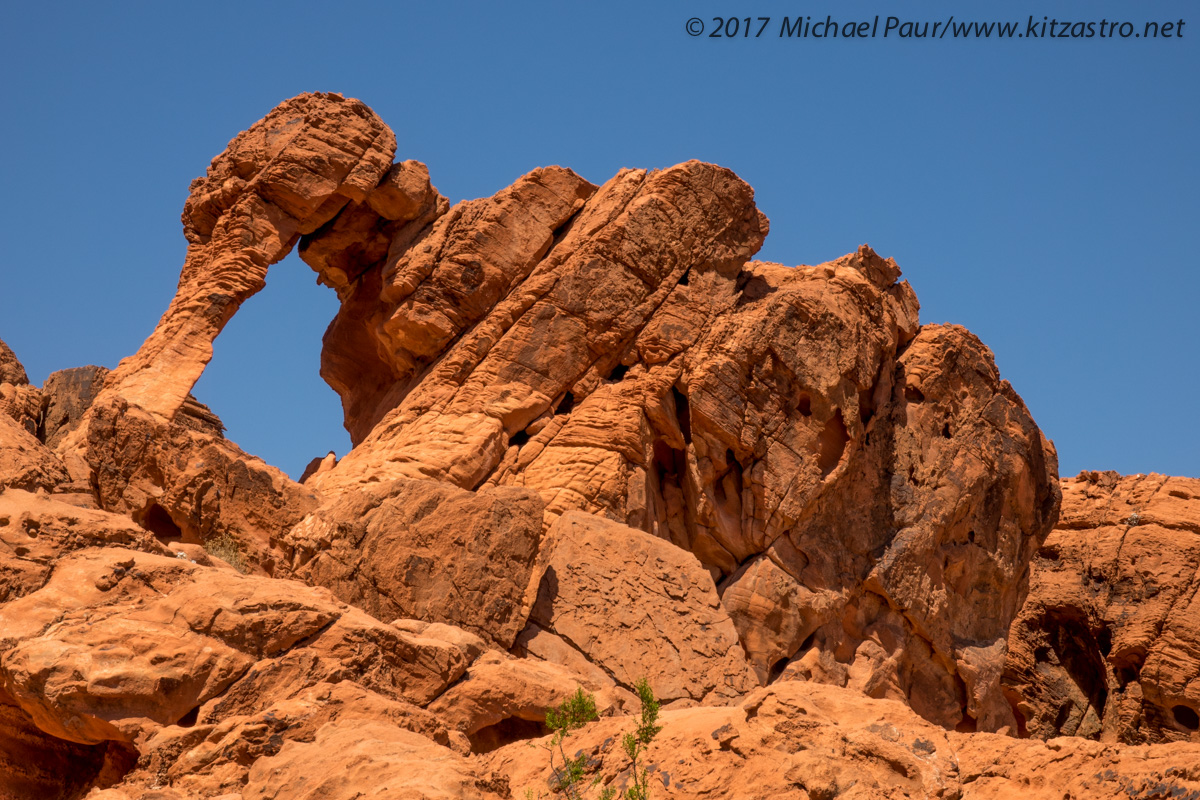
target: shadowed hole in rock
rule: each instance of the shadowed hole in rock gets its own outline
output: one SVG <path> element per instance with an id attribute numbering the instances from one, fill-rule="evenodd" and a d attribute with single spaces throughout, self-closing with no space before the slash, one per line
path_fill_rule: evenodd
<path id="1" fill-rule="evenodd" d="M 874 414 L 874 410 L 871 398 L 871 391 L 860 389 L 858 393 L 859 403 L 859 413 L 861 424 L 865 427 L 870 421 Z"/>
<path id="2" fill-rule="evenodd" d="M 918 389 L 914 387 L 905 387 L 904 394 L 905 399 L 910 403 L 922 403 L 925 399 L 923 393 Z"/>
<path id="3" fill-rule="evenodd" d="M 960 733 L 976 733 L 978 727 L 976 719 L 967 713 L 965 713 L 959 723 L 955 726 L 955 730 Z"/>
<path id="4" fill-rule="evenodd" d="M 836 467 L 840 461 L 849 438 L 842 414 L 840 410 L 835 410 L 834 414 L 826 424 L 819 437 L 818 466 L 821 472 L 822 478 L 827 477 Z"/>
<path id="5" fill-rule="evenodd" d="M 569 414 L 573 409 L 575 402 L 574 393 L 567 391 L 555 410 L 555 414 Z"/>
<path id="6" fill-rule="evenodd" d="M 1112 635 L 1110 630 L 1106 626 L 1097 633 L 1096 640 L 1100 651 L 1103 656 L 1108 656 L 1112 648 Z"/>
<path id="7" fill-rule="evenodd" d="M 677 285 L 684 286 L 689 285 L 689 281 L 690 269 L 684 271 L 679 280 Z"/>
<path id="8" fill-rule="evenodd" d="M 1183 727 L 1190 731 L 1195 731 L 1200 730 L 1200 714 L 1195 710 L 1185 705 L 1180 704 L 1172 707 L 1172 714 L 1176 722 Z"/>
<path id="9" fill-rule="evenodd" d="M 176 725 L 183 727 L 192 727 L 197 723 L 200 707 L 196 706 L 188 712 L 176 722 Z"/>
<path id="10" fill-rule="evenodd" d="M 735 307 L 741 307 L 749 303 L 754 302 L 767 296 L 775 291 L 768 281 L 747 271 L 741 271 L 738 276 L 735 283 L 735 289 L 739 294 Z"/>
<path id="11" fill-rule="evenodd" d="M 812 415 L 811 404 L 811 397 L 806 393 L 801 393 L 798 398 L 797 403 L 797 410 L 803 417 L 809 417 Z"/>
<path id="12" fill-rule="evenodd" d="M 1122 689 L 1129 684 L 1138 680 L 1140 670 L 1134 666 L 1124 666 L 1114 668 L 1114 677 L 1118 685 Z"/>
<path id="13" fill-rule="evenodd" d="M 613 382 L 621 381 L 625 376 L 630 368 L 631 367 L 621 364 L 616 365 L 606 379 Z"/>
<path id="14" fill-rule="evenodd" d="M 743 488 L 743 469 L 730 448 L 726 450 L 726 472 L 717 480 L 714 488 L 716 497 L 719 503 L 724 504 L 731 498 L 740 499 Z"/>
<path id="15" fill-rule="evenodd" d="M 775 661 L 771 666 L 769 670 L 767 683 L 771 683 L 777 680 L 783 673 L 790 662 L 790 657 L 782 657 Z"/>
<path id="16" fill-rule="evenodd" d="M 665 441 L 657 440 L 653 446 L 653 467 L 663 508 L 663 515 L 668 528 L 686 529 L 686 511 L 685 494 L 683 488 L 683 477 L 686 473 L 686 453 L 672 448 Z"/>
<path id="17" fill-rule="evenodd" d="M 691 444 L 690 413 L 690 406 L 687 397 L 675 387 L 672 387 L 672 394 L 675 405 L 679 426 L 686 444 Z"/>
<path id="18" fill-rule="evenodd" d="M 1065 610 L 1049 612 L 1036 623 L 1045 633 L 1049 648 L 1035 650 L 1035 656 L 1040 663 L 1057 663 L 1086 699 L 1087 706 L 1080 708 L 1069 701 L 1060 708 L 1054 726 L 1059 732 L 1068 735 L 1076 735 L 1076 730 L 1063 728 L 1074 717 L 1076 724 L 1086 716 L 1088 706 L 1093 709 L 1097 719 L 1103 719 L 1108 696 L 1106 668 L 1097 634 L 1090 629 L 1087 620 Z"/>
<path id="19" fill-rule="evenodd" d="M 515 446 L 520 447 L 525 445 L 529 441 L 530 437 L 526 431 L 519 431 L 512 435 L 509 440 L 509 446 Z"/>
<path id="20" fill-rule="evenodd" d="M 481 729 L 473 734 L 468 735 L 472 752 L 477 754 L 488 753 L 506 745 L 516 742 L 534 739 L 547 735 L 550 731 L 543 722 L 528 720 L 517 717 L 510 717 Z"/>
<path id="21" fill-rule="evenodd" d="M 152 503 L 144 513 L 139 523 L 144 528 L 152 533 L 163 543 L 182 542 L 183 535 L 182 531 L 171 518 L 165 509 L 156 503 Z"/>
<path id="22" fill-rule="evenodd" d="M 947 423 L 943 426 L 941 434 L 943 438 L 948 439 L 952 437 L 951 429 L 949 423 Z"/>

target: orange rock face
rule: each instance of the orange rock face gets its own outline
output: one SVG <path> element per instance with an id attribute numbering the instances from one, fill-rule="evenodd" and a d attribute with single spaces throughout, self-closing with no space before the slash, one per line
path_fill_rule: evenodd
<path id="1" fill-rule="evenodd" d="M 507 488 L 473 493 L 435 482 L 402 480 L 347 494 L 307 517 L 282 539 L 293 559 L 284 569 L 307 583 L 327 587 L 342 599 L 383 620 L 406 618 L 455 624 L 483 636 L 505 649 L 511 646 L 529 613 L 526 596 L 541 535 L 542 503 L 533 492 Z"/>
<path id="2" fill-rule="evenodd" d="M 1086 472 L 1064 483 L 1061 521 L 1042 546 L 1035 561 L 1030 595 L 1012 629 L 1005 684 L 1028 734 L 1042 738 L 1066 735 L 1129 743 L 1200 740 L 1200 534 L 1200 480 L 1153 475 L 1120 477 L 1114 473 Z"/>
<path id="3" fill-rule="evenodd" d="M 1197 480 L 1087 474 L 1058 488 L 1056 454 L 979 339 L 956 325 L 920 325 L 916 297 L 894 262 L 865 247 L 827 264 L 795 267 L 752 261 L 769 229 L 749 186 L 725 168 L 693 161 L 658 171 L 624 170 L 599 187 L 562 167 L 537 168 L 493 196 L 449 206 L 420 162 L 396 162 L 393 132 L 361 102 L 319 93 L 288 100 L 230 143 L 193 185 L 182 217 L 189 246 L 176 297 L 144 345 L 112 371 L 88 366 L 54 373 L 39 390 L 0 342 L 0 800 L 476 798 L 558 795 L 547 755 L 548 709 L 584 687 L 603 716 L 570 736 L 588 779 L 624 791 L 633 773 L 618 744 L 639 710 L 633 688 L 645 677 L 663 704 L 662 729 L 643 756 L 658 798 L 1200 797 L 1200 609 L 1196 609 Z M 354 449 L 314 460 L 299 484 L 227 440 L 219 418 L 189 395 L 223 326 L 294 245 L 342 304 L 325 335 L 320 372 L 341 397 Z"/>
<path id="4" fill-rule="evenodd" d="M 545 502 L 546 524 L 574 509 L 628 524 L 692 552 L 711 573 L 760 684 L 805 657 L 795 668 L 811 679 L 855 686 L 879 697 L 918 698 L 913 706 L 938 723 L 999 730 L 1015 722 L 999 687 L 1007 627 L 1021 601 L 1028 559 L 1053 522 L 1057 506 L 1056 457 L 1018 397 L 999 377 L 988 349 L 960 327 L 918 327 L 916 298 L 893 263 L 866 249 L 829 264 L 795 269 L 748 261 L 768 229 L 748 187 L 725 169 L 693 162 L 656 173 L 625 171 L 598 189 L 560 168 L 537 170 L 490 199 L 460 204 L 391 247 L 349 252 L 335 226 L 306 239 L 306 257 L 322 276 L 361 275 L 326 336 L 323 363 L 370 379 L 350 389 L 335 378 L 357 446 L 335 466 L 312 476 L 306 484 L 330 496 L 392 478 L 432 478 L 470 489 L 513 485 L 535 490 Z"/>
<path id="5" fill-rule="evenodd" d="M 36 436 L 41 413 L 42 398 L 38 389 L 30 385 L 24 368 L 10 348 L 0 339 L 0 416 L 10 417 L 29 433 Z"/>

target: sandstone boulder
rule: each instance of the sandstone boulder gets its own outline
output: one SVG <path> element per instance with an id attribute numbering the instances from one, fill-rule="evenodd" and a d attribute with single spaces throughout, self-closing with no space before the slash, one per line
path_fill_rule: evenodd
<path id="1" fill-rule="evenodd" d="M 541 536 L 542 502 L 536 493 L 507 487 L 474 493 L 432 481 L 401 480 L 347 493 L 305 518 L 281 539 L 292 555 L 291 573 L 306 583 L 328 587 L 335 595 L 384 621 L 402 617 L 456 625 L 472 631 L 507 649 L 525 623 L 530 608 L 525 598 Z"/>
<path id="2" fill-rule="evenodd" d="M 163 423 L 147 412 L 124 402 L 100 400 L 91 408 L 76 434 L 84 436 L 91 465 L 95 468 L 93 485 L 101 508 L 130 516 L 165 543 L 210 544 L 223 540 L 226 556 L 241 560 L 246 568 L 272 573 L 281 552 L 274 546 L 282 535 L 319 503 L 315 495 L 277 469 L 246 453 L 211 429 L 205 431 L 179 421 Z"/>
<path id="3" fill-rule="evenodd" d="M 335 722 L 322 727 L 311 742 L 287 741 L 277 755 L 260 759 L 253 764 L 241 796 L 245 800 L 397 800 L 404 798 L 419 800 L 507 800 L 511 795 L 504 780 L 481 772 L 477 765 L 420 735 L 384 723 L 355 721 L 348 723 Z"/>
<path id="4" fill-rule="evenodd" d="M 0 413 L 0 488 L 11 487 L 28 490 L 52 490 L 69 479 L 65 466 L 54 454 L 12 417 Z"/>
<path id="5" fill-rule="evenodd" d="M 635 703 L 631 696 L 614 687 L 611 681 L 594 682 L 557 664 L 516 658 L 492 650 L 474 661 L 463 678 L 429 705 L 428 709 L 447 725 L 466 734 L 474 752 L 488 752 L 517 740 L 536 738 L 549 733 L 545 725 L 547 710 L 553 708 L 582 688 L 594 695 L 599 713 L 603 715 L 622 708 L 631 708 Z"/>
<path id="6" fill-rule="evenodd" d="M 737 640 L 735 628 L 720 603 L 712 578 L 692 555 L 666 541 L 613 522 L 576 512 L 562 516 L 548 534 L 552 547 L 530 619 L 531 624 L 519 641 L 521 651 L 546 660 L 555 660 L 553 642 L 561 639 L 627 690 L 642 678 L 648 678 L 663 701 L 726 702 L 755 688 L 758 684 Z"/>

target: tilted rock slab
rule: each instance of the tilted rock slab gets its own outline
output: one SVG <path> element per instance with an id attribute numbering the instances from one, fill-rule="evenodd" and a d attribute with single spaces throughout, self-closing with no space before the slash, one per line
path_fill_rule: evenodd
<path id="1" fill-rule="evenodd" d="M 1012 628 L 1004 683 L 1028 735 L 1044 738 L 1067 735 L 1122 742 L 1200 741 L 1200 480 L 1151 474 L 1121 477 L 1111 472 L 1086 472 L 1064 482 L 1061 519 L 1034 559 L 1030 594 Z"/>
<path id="2" fill-rule="evenodd" d="M 474 492 L 431 481 L 401 480 L 348 492 L 308 516 L 281 539 L 291 556 L 286 572 L 310 584 L 328 587 L 336 596 L 383 620 L 406 618 L 452 624 L 474 632 L 507 650 L 528 618 L 527 590 L 541 538 L 542 502 L 536 492 L 506 487 Z"/>
<path id="3" fill-rule="evenodd" d="M 616 685 L 631 689 L 642 677 L 650 680 L 662 701 L 729 702 L 759 685 L 738 642 L 736 629 L 718 598 L 713 581 L 694 556 L 656 537 L 598 517 L 572 512 L 560 518 L 548 534 L 551 549 L 527 629 L 518 644 L 529 655 L 551 661 L 559 660 L 556 650 L 564 644 L 606 673 Z"/>

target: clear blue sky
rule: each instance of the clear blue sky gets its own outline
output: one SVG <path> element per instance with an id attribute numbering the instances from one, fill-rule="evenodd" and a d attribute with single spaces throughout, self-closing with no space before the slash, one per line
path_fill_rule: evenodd
<path id="1" fill-rule="evenodd" d="M 170 301 L 186 248 L 178 219 L 190 183 L 233 136 L 287 97 L 310 90 L 336 91 L 367 101 L 397 133 L 399 157 L 427 162 L 434 182 L 452 201 L 489 195 L 537 165 L 563 164 L 599 184 L 623 166 L 664 167 L 693 157 L 729 166 L 752 185 L 773 229 L 760 257 L 792 264 L 828 261 L 866 242 L 898 262 L 920 296 L 923 321 L 962 323 L 981 337 L 1058 449 L 1064 476 L 1085 468 L 1200 476 L 1199 276 L 1193 246 L 1200 221 L 1200 16 L 1191 2 L 825 2 L 560 2 L 9 4 L 0 31 L 0 62 L 6 75 L 0 161 L 0 336 L 13 347 L 37 383 L 53 370 L 90 363 L 112 366 L 139 346 Z M 337 397 L 318 377 L 320 338 L 338 303 L 294 255 L 271 269 L 266 290 L 248 302 L 223 334 L 195 394 L 225 419 L 231 439 L 295 476 L 311 457 L 348 448 Z M 1186 21 L 1181 39 L 850 40 L 777 38 L 781 18 L 798 13 L 847 21 L 891 14 L 915 21 L 1037 19 Z M 773 18 L 762 39 L 689 37 L 684 24 L 730 11 Z"/>

